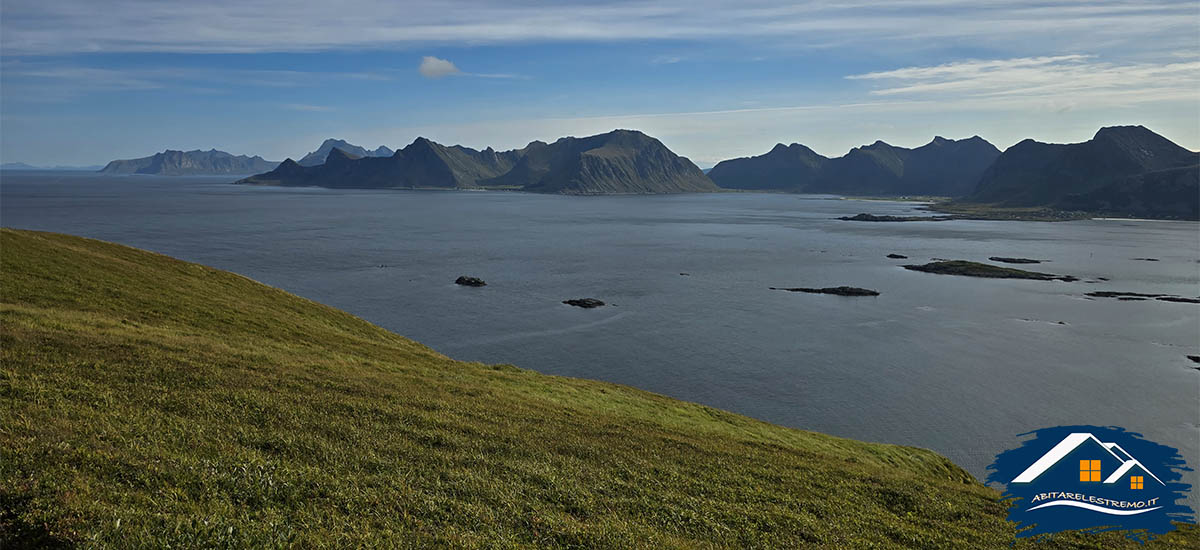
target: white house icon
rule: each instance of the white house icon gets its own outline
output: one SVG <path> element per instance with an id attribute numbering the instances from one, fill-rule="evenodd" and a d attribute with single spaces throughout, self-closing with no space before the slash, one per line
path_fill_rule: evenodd
<path id="1" fill-rule="evenodd" d="M 1036 461 L 1014 479 L 1010 483 L 1028 483 L 1033 481 L 1042 474 L 1078 448 L 1088 442 L 1094 442 L 1122 464 L 1115 471 L 1104 479 L 1102 483 L 1109 484 L 1117 483 L 1124 476 L 1137 468 L 1164 486 L 1166 484 L 1117 444 L 1102 442 L 1090 433 L 1071 433 Z"/>

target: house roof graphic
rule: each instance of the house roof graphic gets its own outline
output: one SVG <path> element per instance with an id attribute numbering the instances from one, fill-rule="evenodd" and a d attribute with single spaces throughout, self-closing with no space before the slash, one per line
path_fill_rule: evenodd
<path id="1" fill-rule="evenodd" d="M 1136 467 L 1145 473 L 1161 484 L 1166 484 L 1143 465 L 1117 444 L 1102 442 L 1090 433 L 1071 433 L 1031 465 L 1013 480 L 1012 483 L 1030 483 L 1085 442 L 1092 441 L 1099 445 L 1110 453 L 1113 457 L 1123 464 L 1102 482 L 1109 485 L 1116 482 Z"/>

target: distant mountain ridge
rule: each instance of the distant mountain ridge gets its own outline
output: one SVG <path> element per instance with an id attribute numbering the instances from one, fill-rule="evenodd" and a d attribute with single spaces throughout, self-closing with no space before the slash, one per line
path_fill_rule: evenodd
<path id="1" fill-rule="evenodd" d="M 305 155 L 297 163 L 303 166 L 315 166 L 325 163 L 327 157 L 332 150 L 336 148 L 356 158 L 365 157 L 390 157 L 395 153 L 388 147 L 381 145 L 374 150 L 368 150 L 364 148 L 350 143 L 344 140 L 331 138 L 325 140 L 318 149 Z"/>
<path id="2" fill-rule="evenodd" d="M 721 188 L 732 189 L 863 195 L 924 195 L 961 196 L 970 193 L 982 172 L 1000 155 L 1000 151 L 987 141 L 977 136 L 962 140 L 950 140 L 937 136 L 929 144 L 913 149 L 894 146 L 881 141 L 850 150 L 845 156 L 833 158 L 825 157 L 798 143 L 786 146 L 781 143 L 764 155 L 727 160 L 719 163 L 708 172 L 708 176 Z"/>
<path id="3" fill-rule="evenodd" d="M 66 165 L 44 166 L 36 166 L 21 162 L 0 163 L 0 170 L 21 171 L 95 171 L 100 170 L 103 166 L 70 166 Z"/>
<path id="4" fill-rule="evenodd" d="M 115 160 L 108 163 L 100 172 L 111 174 L 199 175 L 229 175 L 252 174 L 275 168 L 279 163 L 265 160 L 258 156 L 233 155 L 224 151 L 210 150 L 177 151 L 169 149 L 151 156 L 133 159 Z"/>
<path id="5" fill-rule="evenodd" d="M 535 140 L 522 149 L 498 152 L 489 147 L 481 151 L 461 146 L 445 146 L 422 137 L 388 157 L 359 156 L 334 146 L 323 165 L 307 167 L 288 159 L 273 171 L 246 178 L 238 183 L 360 188 L 505 188 L 544 193 L 583 194 L 710 192 L 719 190 L 690 160 L 677 156 L 656 139 L 633 130 L 616 130 L 608 133 L 582 138 L 566 137 L 549 144 Z"/>
<path id="6" fill-rule="evenodd" d="M 1200 153 L 1190 151 L 1142 126 L 1102 127 L 1090 141 L 1071 144 L 1050 144 L 1027 139 L 1007 149 L 981 177 L 975 191 L 956 204 L 979 204 L 997 207 L 1026 207 L 1035 206 L 1127 216 L 1200 219 Z"/>

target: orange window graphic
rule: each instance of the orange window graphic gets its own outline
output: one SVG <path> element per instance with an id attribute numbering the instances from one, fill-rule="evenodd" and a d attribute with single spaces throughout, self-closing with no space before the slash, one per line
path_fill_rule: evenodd
<path id="1" fill-rule="evenodd" d="M 1099 460 L 1080 460 L 1080 482 L 1101 482 L 1100 462 Z"/>
<path id="2" fill-rule="evenodd" d="M 1143 489 L 1143 476 L 1130 476 L 1131 489 Z"/>

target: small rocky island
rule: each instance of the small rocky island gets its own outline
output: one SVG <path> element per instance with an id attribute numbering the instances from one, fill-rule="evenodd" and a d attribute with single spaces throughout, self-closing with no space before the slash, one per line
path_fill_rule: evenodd
<path id="1" fill-rule="evenodd" d="M 989 260 L 998 262 L 1016 264 L 1035 264 L 1042 263 L 1043 260 L 1013 257 L 1009 257 L 991 256 Z"/>
<path id="2" fill-rule="evenodd" d="M 584 298 L 580 299 L 573 299 L 565 300 L 561 303 L 573 306 L 587 309 L 599 307 L 606 305 L 603 301 L 593 298 Z"/>
<path id="3" fill-rule="evenodd" d="M 973 277 L 1041 280 L 1059 280 L 1068 282 L 1077 281 L 1076 277 L 1068 275 L 1059 275 L 1039 272 L 1035 272 L 962 260 L 943 260 L 920 265 L 903 265 L 905 269 L 929 273 L 968 276 Z"/>
<path id="4" fill-rule="evenodd" d="M 886 257 L 890 259 L 908 259 L 908 257 L 904 255 L 892 253 L 891 253 L 886 256 Z"/>
<path id="5" fill-rule="evenodd" d="M 1196 303 L 1200 304 L 1200 297 L 1196 298 L 1183 297 L 1178 295 L 1147 293 L 1112 291 L 1097 291 L 1087 293 L 1084 295 L 1093 298 L 1115 298 L 1121 301 L 1143 301 L 1151 299 L 1168 302 L 1185 303 Z"/>
<path id="6" fill-rule="evenodd" d="M 455 284 L 463 286 L 478 287 L 486 286 L 487 283 L 481 279 L 476 277 L 466 276 L 460 276 L 455 280 Z"/>
<path id="7" fill-rule="evenodd" d="M 900 222 L 923 221 L 948 221 L 956 218 L 953 216 L 906 216 L 882 215 L 876 215 L 865 213 L 861 213 L 854 216 L 844 216 L 836 219 L 847 221 L 884 222 Z"/>
<path id="8" fill-rule="evenodd" d="M 770 290 L 779 290 L 791 292 L 801 292 L 808 293 L 829 294 L 843 296 L 877 296 L 881 294 L 877 291 L 863 288 L 846 286 L 841 286 L 837 287 L 815 288 L 796 287 L 794 288 L 785 288 L 769 287 Z"/>

